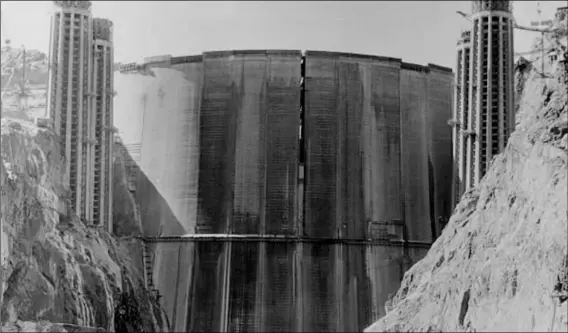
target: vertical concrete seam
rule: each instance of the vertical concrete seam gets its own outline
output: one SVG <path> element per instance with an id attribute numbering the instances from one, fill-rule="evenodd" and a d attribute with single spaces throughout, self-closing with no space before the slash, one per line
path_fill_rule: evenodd
<path id="1" fill-rule="evenodd" d="M 306 72 L 306 57 L 304 52 L 302 52 L 300 67 L 300 75 L 301 79 L 300 90 L 300 135 L 298 151 L 299 151 L 298 175 L 300 175 L 300 170 L 303 166 L 302 181 L 303 185 L 302 189 L 302 193 L 300 193 L 302 199 L 298 208 L 302 212 L 299 216 L 298 227 L 298 236 L 305 236 L 305 210 L 307 183 L 306 156 L 307 158 L 306 135 L 307 131 L 306 126 Z M 297 188 L 299 188 L 299 184 L 297 184 Z"/>
<path id="2" fill-rule="evenodd" d="M 298 169 L 302 168 L 302 179 L 301 197 L 299 210 L 300 210 L 298 225 L 299 224 L 298 237 L 305 237 L 305 230 L 307 187 L 307 173 L 306 162 L 308 150 L 306 136 L 307 132 L 306 111 L 306 88 L 307 84 L 306 69 L 306 55 L 303 51 L 301 56 L 300 71 L 301 82 L 300 89 L 300 121 L 299 160 L 299 164 Z M 301 243 L 295 244 L 295 260 L 296 278 L 297 284 L 294 297 L 296 299 L 297 315 L 296 329 L 304 330 L 303 309 L 304 301 L 302 296 L 303 294 L 302 286 L 303 278 L 302 279 L 303 271 L 303 247 Z"/>
<path id="3" fill-rule="evenodd" d="M 263 183 L 262 189 L 263 191 L 263 195 L 260 199 L 260 210 L 261 214 L 258 229 L 258 233 L 263 235 L 267 233 L 267 211 L 266 207 L 268 203 L 267 197 L 268 193 L 267 187 L 268 179 L 268 140 L 268 116 L 267 112 L 260 113 L 260 121 L 262 121 L 262 127 L 258 134 L 262 137 L 263 150 L 261 158 L 262 158 L 264 174 L 262 179 Z M 265 65 L 264 92 L 263 101 L 267 106 L 270 92 L 269 90 L 270 86 L 271 72 L 272 66 L 271 59 L 268 55 L 266 66 Z"/>
<path id="4" fill-rule="evenodd" d="M 400 142 L 399 161 L 399 187 L 401 191 L 401 215 L 403 223 L 403 251 L 404 255 L 408 255 L 408 222 L 406 218 L 406 192 L 404 180 L 404 153 L 405 155 L 404 146 L 404 135 L 403 137 L 404 128 L 403 117 L 401 105 L 401 90 L 402 80 L 401 69 L 399 68 L 398 100 L 399 112 L 399 124 L 400 128 L 399 133 Z"/>

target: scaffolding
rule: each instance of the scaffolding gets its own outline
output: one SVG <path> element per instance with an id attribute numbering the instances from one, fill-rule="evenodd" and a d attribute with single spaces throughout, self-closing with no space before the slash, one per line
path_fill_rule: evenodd
<path id="1" fill-rule="evenodd" d="M 162 296 L 159 290 L 155 287 L 153 279 L 153 273 L 154 257 L 151 250 L 150 250 L 147 242 L 142 239 L 142 262 L 144 274 L 144 282 L 145 288 L 151 292 L 153 297 L 157 300 L 158 304 Z"/>
<path id="2" fill-rule="evenodd" d="M 455 118 L 449 121 L 456 129 L 459 125 L 461 129 L 460 135 L 455 135 L 457 145 L 453 152 L 460 151 L 458 164 L 459 177 L 465 179 L 465 186 L 464 190 L 478 183 L 488 169 L 493 157 L 503 151 L 509 136 L 514 126 L 514 114 L 512 110 L 513 101 L 513 37 L 513 29 L 526 29 L 516 24 L 511 13 L 512 9 L 510 1 L 487 1 L 472 1 L 474 17 L 460 11 L 456 12 L 472 23 L 471 42 L 471 62 L 463 72 L 470 74 L 464 83 L 462 79 L 456 85 L 456 109 Z M 469 89 L 467 102 L 462 98 L 465 86 Z M 462 66 L 463 61 L 457 65 Z M 456 123 L 461 122 L 461 126 Z"/>
<path id="3" fill-rule="evenodd" d="M 116 130 L 112 125 L 112 100 L 115 95 L 113 88 L 112 71 L 113 52 L 112 47 L 112 23 L 104 19 L 92 18 L 90 1 L 54 1 L 55 10 L 51 18 L 50 48 L 48 62 L 49 71 L 47 115 L 50 121 L 38 118 L 38 124 L 51 126 L 60 139 L 60 149 L 67 162 L 66 168 L 72 200 L 71 207 L 84 222 L 106 227 L 110 231 L 112 227 L 112 209 L 111 205 L 112 181 L 112 153 L 113 137 Z"/>
<path id="4" fill-rule="evenodd" d="M 91 39 L 89 35 L 89 28 L 91 20 L 90 5 L 66 1 L 54 1 L 56 9 L 51 18 L 51 29 L 49 59 L 49 71 L 47 116 L 51 121 L 42 121 L 38 120 L 38 124 L 50 125 L 60 138 L 60 146 L 62 155 L 66 157 L 67 165 L 67 171 L 71 195 L 71 206 L 78 216 L 84 220 L 88 218 L 88 212 L 87 205 L 89 193 L 87 185 L 89 160 L 87 153 L 88 147 L 84 140 L 88 135 L 87 130 L 89 126 L 88 116 L 90 112 L 88 100 L 84 93 L 88 88 L 90 77 L 90 67 Z M 21 91 L 21 101 L 25 101 L 25 91 Z M 22 80 L 25 85 L 26 80 L 23 76 Z"/>

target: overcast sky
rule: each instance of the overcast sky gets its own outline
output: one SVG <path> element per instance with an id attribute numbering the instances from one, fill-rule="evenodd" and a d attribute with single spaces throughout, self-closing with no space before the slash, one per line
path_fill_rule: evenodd
<path id="1" fill-rule="evenodd" d="M 93 1 L 93 16 L 107 18 L 114 22 L 115 60 L 125 62 L 139 60 L 146 56 L 165 54 L 178 55 L 198 54 L 203 51 L 235 49 L 305 49 L 360 53 L 401 58 L 405 61 L 422 64 L 433 63 L 454 68 L 455 44 L 461 30 L 469 26 L 467 21 L 455 13 L 458 9 L 469 13 L 470 1 L 369 1 L 365 2 L 345 1 L 290 2 L 286 1 L 218 2 L 174 1 Z M 49 41 L 49 21 L 52 1 L 2 1 L 2 39 L 11 38 L 13 46 L 24 45 L 29 49 L 38 49 L 45 52 Z M 536 1 L 515 1 L 514 13 L 518 23 L 528 25 L 531 20 L 538 20 Z M 515 45 L 517 52 L 527 51 L 535 34 L 516 30 Z M 556 8 L 567 5 L 565 1 L 541 1 L 542 19 L 551 18 Z"/>

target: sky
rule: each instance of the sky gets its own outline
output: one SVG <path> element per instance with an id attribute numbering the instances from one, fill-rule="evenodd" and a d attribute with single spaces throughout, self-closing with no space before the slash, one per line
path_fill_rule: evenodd
<path id="1" fill-rule="evenodd" d="M 238 1 L 93 1 L 92 16 L 110 19 L 114 22 L 115 61 L 125 62 L 138 61 L 147 56 L 170 54 L 174 56 L 199 54 L 204 51 L 239 49 L 284 49 L 317 50 L 359 53 L 400 58 L 407 62 L 422 64 L 433 63 L 451 68 L 455 68 L 455 46 L 461 30 L 471 26 L 467 20 L 455 13 L 459 10 L 469 13 L 471 6 L 469 1 Z M 14 46 L 24 45 L 28 49 L 37 49 L 44 52 L 48 49 L 50 23 L 51 1 L 1 1 L 2 21 L 1 37 L 3 42 L 8 37 Z M 514 14 L 518 24 L 529 25 L 530 21 L 551 19 L 557 7 L 567 6 L 565 1 L 541 1 L 542 18 L 537 15 L 537 1 L 514 1 Z M 528 51 L 536 33 L 515 30 L 515 52 Z"/>

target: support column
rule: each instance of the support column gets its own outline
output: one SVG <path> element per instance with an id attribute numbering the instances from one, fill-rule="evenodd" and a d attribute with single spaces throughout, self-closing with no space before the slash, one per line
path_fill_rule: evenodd
<path id="1" fill-rule="evenodd" d="M 108 197 L 108 208 L 107 206 L 108 214 L 108 232 L 112 234 L 113 230 L 113 195 L 112 197 L 113 189 L 113 153 L 114 137 L 113 116 L 114 118 L 113 110 L 114 88 L 114 84 L 112 73 L 111 75 L 110 85 L 109 87 L 110 91 L 110 95 L 109 102 L 108 108 L 109 118 L 109 122 L 108 126 L 112 127 L 108 134 L 108 141 L 109 139 L 108 148 L 108 179 L 107 181 L 108 185 L 108 191 L 106 194 Z M 107 48 L 109 53 L 108 60 L 108 65 L 107 69 L 109 72 L 113 73 L 113 66 L 114 62 L 113 57 L 113 50 L 110 44 Z"/>
<path id="2" fill-rule="evenodd" d="M 66 130 L 66 134 L 65 138 L 66 142 L 66 147 L 65 151 L 67 172 L 70 180 L 71 176 L 71 139 L 73 134 L 72 131 L 72 122 L 73 124 L 72 116 L 73 112 L 72 108 L 73 84 L 72 80 L 73 76 L 73 47 L 74 31 L 72 21 L 73 23 L 73 15 L 71 12 L 71 24 L 69 27 L 69 35 L 70 35 L 68 47 L 69 49 L 67 50 L 68 54 L 67 79 L 67 103 L 65 111 L 67 115 Z M 77 205 L 76 196 L 75 197 L 75 206 L 75 210 L 77 209 Z M 74 190 L 76 192 L 76 186 Z"/>
<path id="3" fill-rule="evenodd" d="M 452 153 L 453 159 L 452 174 L 451 207 L 452 209 L 456 206 L 457 202 L 457 198 L 459 191 L 457 188 L 459 181 L 460 177 L 459 158 L 458 156 L 459 146 L 461 142 L 458 137 L 459 133 L 459 126 L 455 122 L 459 117 L 460 113 L 459 111 L 461 99 L 459 93 L 458 95 L 458 90 L 462 91 L 461 90 L 459 79 L 459 73 L 461 72 L 460 60 L 464 51 L 458 51 L 456 59 L 456 63 L 459 67 L 457 69 L 458 75 L 455 76 L 454 81 L 454 102 L 452 116 Z"/>
<path id="4" fill-rule="evenodd" d="M 494 61 L 492 52 L 493 42 L 493 23 L 492 19 L 493 17 L 491 14 L 487 16 L 488 24 L 487 36 L 488 40 L 487 57 L 487 90 L 486 107 L 484 111 L 486 112 L 486 128 L 485 153 L 486 157 L 485 164 L 485 172 L 487 172 L 492 159 L 493 133 L 492 127 L 493 113 L 492 101 L 493 87 L 493 69 L 494 71 L 493 61 Z M 478 178 L 481 179 L 482 175 Z"/>
<path id="5" fill-rule="evenodd" d="M 55 107 L 54 114 L 55 118 L 54 127 L 55 131 L 59 136 L 61 133 L 61 128 L 66 125 L 61 123 L 62 108 L 62 104 L 63 72 L 65 71 L 63 63 L 63 58 L 64 50 L 63 48 L 64 32 L 65 34 L 63 21 L 64 17 L 64 13 L 60 11 L 59 16 L 59 30 L 57 52 L 57 59 L 58 67 L 57 65 L 56 94 Z M 68 174 L 68 170 L 65 170 L 66 174 Z"/>
<path id="6" fill-rule="evenodd" d="M 106 45 L 102 45 L 102 50 L 98 50 L 101 54 L 103 66 L 102 67 L 101 94 L 101 108 L 99 112 L 101 113 L 100 133 L 101 143 L 100 141 L 101 153 L 100 160 L 98 161 L 101 170 L 100 185 L 99 191 L 100 191 L 99 213 L 100 225 L 106 228 L 108 227 L 105 209 L 105 200 L 106 195 L 105 191 L 107 187 L 106 171 L 105 164 L 107 149 L 106 150 L 107 141 L 106 143 L 107 133 L 108 133 L 105 127 L 105 122 L 107 111 L 106 99 L 107 95 L 107 88 L 106 84 L 107 76 L 107 60 L 105 56 Z"/>
<path id="7" fill-rule="evenodd" d="M 508 106 L 506 111 L 508 115 L 508 125 L 507 123 L 509 129 L 507 139 L 512 133 L 515 129 L 515 117 L 514 94 L 514 85 L 511 83 L 514 82 L 514 77 L 513 66 L 512 62 L 514 51 L 513 49 L 514 41 L 512 17 L 508 17 L 508 48 L 506 56 L 507 62 L 508 82 L 511 82 L 507 85 L 508 87 L 508 94 L 507 98 L 508 102 Z"/>
<path id="8" fill-rule="evenodd" d="M 474 170 L 472 186 L 476 186 L 479 182 L 481 169 L 481 147 L 480 140 L 482 134 L 481 131 L 481 118 L 482 106 L 481 102 L 483 82 L 482 81 L 482 62 L 483 50 L 482 46 L 483 36 L 483 31 L 482 18 L 477 18 L 477 37 L 476 35 L 477 48 L 474 50 L 476 54 L 473 56 L 477 57 L 477 72 L 474 80 L 476 88 L 476 93 L 474 97 L 477 101 L 476 109 L 471 111 L 476 115 L 475 123 L 473 123 L 475 134 L 475 138 L 469 138 L 473 141 L 474 147 L 474 156 L 475 162 L 472 166 Z"/>
<path id="9" fill-rule="evenodd" d="M 466 130 L 470 131 L 474 129 L 473 116 L 475 110 L 473 110 L 473 100 L 477 97 L 473 95 L 473 88 L 477 83 L 476 77 L 474 75 L 474 58 L 477 53 L 476 40 L 476 31 L 477 27 L 474 20 L 471 35 L 471 42 L 470 55 L 469 78 L 470 81 L 468 93 L 469 97 L 468 100 L 468 122 Z M 473 186 L 473 172 L 474 168 L 473 163 L 473 136 L 463 134 L 467 148 L 466 153 L 466 161 L 465 165 L 466 169 L 465 184 L 465 188 L 468 189 Z"/>
<path id="10" fill-rule="evenodd" d="M 499 113 L 498 117 L 499 121 L 499 128 L 498 132 L 499 144 L 499 149 L 502 153 L 506 144 L 506 137 L 505 135 L 506 131 L 504 121 L 504 103 L 506 94 L 503 93 L 509 88 L 504 85 L 503 77 L 504 75 L 503 61 L 505 58 L 505 53 L 503 47 L 503 18 L 502 15 L 499 19 L 499 26 L 498 30 L 499 38 L 499 68 L 498 72 L 499 78 Z"/>
<path id="11" fill-rule="evenodd" d="M 94 104 L 93 89 L 93 78 L 97 74 L 93 72 L 93 45 L 89 38 L 88 51 L 88 80 L 86 96 L 87 96 L 87 119 L 85 120 L 87 124 L 87 132 L 83 135 L 87 140 L 87 146 L 86 144 L 87 152 L 86 161 L 87 165 L 86 172 L 86 185 L 85 194 L 86 198 L 85 217 L 88 222 L 92 224 L 93 220 L 92 204 L 93 198 L 93 182 L 94 172 L 92 151 L 93 153 L 93 133 L 92 135 L 93 123 Z M 89 19 L 87 25 L 88 29 L 87 36 L 93 36 L 92 27 L 92 20 Z"/>
<path id="12" fill-rule="evenodd" d="M 469 87 L 469 83 L 466 79 L 466 74 L 469 75 L 470 67 L 467 62 L 468 48 L 464 47 L 461 57 L 462 57 L 462 68 L 458 69 L 462 74 L 460 85 L 461 85 L 461 93 L 460 108 L 461 112 L 459 117 L 461 131 L 469 129 L 469 124 L 466 123 L 466 115 L 469 111 L 469 105 L 466 105 L 466 95 L 468 95 L 468 103 L 470 90 Z M 459 169 L 459 198 L 463 194 L 466 183 L 466 172 L 465 168 L 467 164 L 468 152 L 468 147 L 467 145 L 468 137 L 462 135 L 458 129 L 455 134 L 459 137 L 460 150 L 458 162 L 459 162 L 458 171 Z"/>
<path id="13" fill-rule="evenodd" d="M 53 85 L 53 78 L 55 73 L 53 73 L 53 67 L 52 63 L 53 61 L 53 57 L 55 53 L 55 46 L 53 45 L 54 35 L 55 26 L 56 14 L 52 14 L 50 21 L 50 35 L 49 42 L 48 65 L 48 83 L 46 108 L 44 116 L 47 118 L 51 119 L 53 124 L 55 124 L 55 120 L 52 116 L 50 112 L 54 111 L 52 106 L 53 100 L 52 92 L 54 88 Z"/>
<path id="14" fill-rule="evenodd" d="M 79 30 L 80 34 L 79 55 L 79 79 L 77 101 L 78 124 L 77 125 L 78 130 L 77 135 L 77 188 L 76 192 L 77 202 L 76 212 L 78 217 L 82 219 L 84 218 L 85 207 L 83 205 L 83 197 L 85 194 L 85 189 L 83 185 L 83 163 L 86 163 L 83 159 L 83 147 L 86 145 L 84 141 L 83 124 L 84 126 L 83 119 L 84 107 L 83 103 L 85 66 L 84 57 L 84 43 L 86 42 L 84 38 L 84 15 L 80 14 L 79 19 L 80 26 Z"/>
<path id="15" fill-rule="evenodd" d="M 94 192 L 94 186 L 96 165 L 97 161 L 95 159 L 96 136 L 95 132 L 96 124 L 97 102 L 95 91 L 96 83 L 98 79 L 98 71 L 99 71 L 97 59 L 93 56 L 96 52 L 97 46 L 95 43 L 92 47 L 91 55 L 92 61 L 92 75 L 90 95 L 91 108 L 89 116 L 89 140 L 90 138 L 89 153 L 90 162 L 89 164 L 91 169 L 89 173 L 90 177 L 89 178 L 90 185 L 89 192 L 90 197 L 89 204 L 89 220 L 93 224 L 98 224 L 100 221 L 94 221 L 94 201 L 95 197 Z M 91 34 L 92 32 L 92 23 L 91 21 L 90 26 Z"/>

